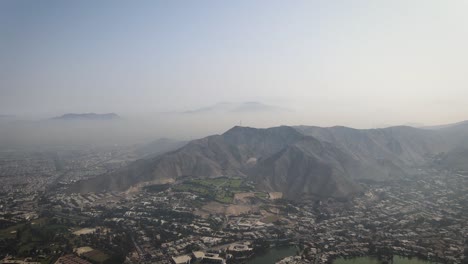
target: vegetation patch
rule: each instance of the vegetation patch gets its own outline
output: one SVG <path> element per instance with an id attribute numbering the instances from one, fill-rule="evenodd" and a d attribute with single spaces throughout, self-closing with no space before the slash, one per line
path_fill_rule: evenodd
<path id="1" fill-rule="evenodd" d="M 158 185 L 153 185 L 145 186 L 144 189 L 145 190 L 148 192 L 157 193 L 162 192 L 168 189 L 172 185 L 168 184 L 156 184 Z"/>
<path id="2" fill-rule="evenodd" d="M 255 197 L 262 199 L 268 199 L 269 195 L 267 193 L 263 192 L 255 192 Z"/>
<path id="3" fill-rule="evenodd" d="M 223 203 L 232 203 L 234 198 L 234 194 L 237 193 L 251 191 L 253 188 L 247 185 L 242 178 L 236 178 L 218 177 L 220 178 L 199 179 L 189 180 L 174 186 L 173 190 L 177 192 L 191 192 L 206 198 Z"/>

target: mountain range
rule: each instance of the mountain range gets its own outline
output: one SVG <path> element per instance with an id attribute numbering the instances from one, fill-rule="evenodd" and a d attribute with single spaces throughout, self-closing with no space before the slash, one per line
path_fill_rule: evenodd
<path id="1" fill-rule="evenodd" d="M 355 129 L 346 127 L 284 126 L 261 129 L 236 126 L 221 135 L 215 135 L 191 141 L 177 149 L 154 157 L 138 160 L 121 170 L 92 179 L 78 182 L 69 189 L 74 192 L 86 192 L 108 190 L 124 191 L 132 187 L 174 182 L 181 179 L 225 176 L 230 177 L 244 177 L 253 181 L 258 190 L 282 192 L 287 199 L 314 199 L 324 197 L 345 198 L 363 191 L 359 184 L 359 180 L 384 181 L 401 179 L 417 173 L 418 169 L 426 165 L 458 168 L 463 169 L 468 160 L 468 123 L 462 123 L 436 129 L 426 129 L 402 126 L 379 129 Z"/>
<path id="2" fill-rule="evenodd" d="M 96 114 L 98 113 L 68 113 L 61 116 L 50 118 L 53 120 L 64 120 L 68 121 L 79 120 L 113 120 L 120 119 L 120 116 L 114 113 Z"/>

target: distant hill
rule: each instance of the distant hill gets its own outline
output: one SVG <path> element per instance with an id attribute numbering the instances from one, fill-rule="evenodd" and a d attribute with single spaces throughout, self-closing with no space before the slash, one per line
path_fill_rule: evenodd
<path id="1" fill-rule="evenodd" d="M 271 105 L 264 104 L 259 102 L 244 102 L 233 109 L 230 111 L 235 112 L 287 112 L 292 110 L 290 110 L 282 107 Z"/>
<path id="2" fill-rule="evenodd" d="M 68 113 L 61 116 L 55 117 L 51 119 L 54 120 L 113 120 L 120 119 L 120 116 L 114 113 L 97 114 L 95 113 Z"/>
<path id="3" fill-rule="evenodd" d="M 260 102 L 247 102 L 237 103 L 227 102 L 223 102 L 210 106 L 196 109 L 183 112 L 183 113 L 188 114 L 216 113 L 250 113 L 273 112 L 288 112 L 292 110 L 277 106 L 265 104 Z"/>
<path id="4" fill-rule="evenodd" d="M 448 129 L 452 128 L 456 128 L 468 126 L 468 120 L 464 121 L 463 121 L 455 123 L 441 125 L 429 126 L 422 126 L 421 128 L 432 130 Z"/>

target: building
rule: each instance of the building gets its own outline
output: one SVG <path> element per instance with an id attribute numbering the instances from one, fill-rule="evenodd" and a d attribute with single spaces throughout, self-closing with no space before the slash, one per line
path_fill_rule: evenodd
<path id="1" fill-rule="evenodd" d="M 66 255 L 59 258 L 55 263 L 56 264 L 92 264 L 92 263 L 81 258 L 77 256 L 70 254 L 71 255 Z"/>
<path id="2" fill-rule="evenodd" d="M 175 264 L 190 264 L 192 259 L 192 257 L 188 255 L 180 255 L 182 256 L 172 257 L 172 263 Z"/>

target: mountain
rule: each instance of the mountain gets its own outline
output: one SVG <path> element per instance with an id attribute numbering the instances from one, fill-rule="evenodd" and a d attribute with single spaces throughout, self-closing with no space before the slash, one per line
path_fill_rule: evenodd
<path id="1" fill-rule="evenodd" d="M 362 191 L 358 180 L 388 181 L 408 177 L 417 172 L 419 168 L 437 160 L 440 166 L 445 159 L 452 164 L 466 164 L 465 152 L 461 151 L 462 155 L 452 152 L 462 160 L 442 156 L 455 150 L 452 142 L 465 140 L 466 136 L 462 133 L 464 127 L 453 127 L 449 130 L 429 130 L 403 126 L 378 129 L 356 129 L 338 126 L 327 128 L 308 126 L 289 127 L 285 126 L 262 129 L 236 126 L 222 134 L 191 141 L 176 150 L 147 159 L 140 160 L 117 172 L 77 183 L 70 190 L 76 192 L 83 192 L 107 190 L 125 190 L 129 188 L 161 183 L 174 182 L 181 179 L 225 176 L 232 177 L 244 177 L 253 181 L 259 190 L 283 192 L 286 198 L 299 200 L 332 197 L 344 198 Z M 458 138 L 448 138 L 454 135 Z"/>
<path id="2" fill-rule="evenodd" d="M 279 151 L 287 145 L 303 137 L 300 133 L 290 127 L 281 127 L 266 129 L 235 127 L 221 135 L 215 135 L 192 141 L 179 149 L 150 159 L 138 161 L 121 171 L 86 181 L 78 182 L 76 186 L 72 186 L 72 190 L 81 192 L 101 190 L 101 185 L 106 187 L 103 189 L 124 190 L 136 184 L 164 183 L 171 182 L 184 177 L 204 177 L 235 176 L 248 177 L 250 168 L 249 160 L 269 156 Z"/>
<path id="3" fill-rule="evenodd" d="M 271 113 L 288 112 L 291 110 L 284 108 L 278 106 L 265 104 L 260 102 L 245 102 L 239 103 L 227 102 L 223 102 L 210 106 L 196 109 L 183 112 L 183 113 L 188 114 L 200 114 L 229 113 L 260 113 L 267 112 Z"/>
<path id="4" fill-rule="evenodd" d="M 121 119 L 119 118 L 121 117 L 114 113 L 97 114 L 95 113 L 68 113 L 61 116 L 55 117 L 51 119 L 54 120 L 64 120 L 68 121 L 79 120 L 112 120 Z"/>

